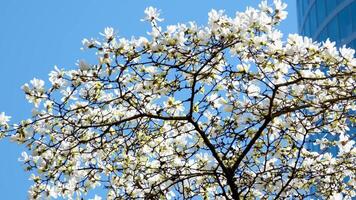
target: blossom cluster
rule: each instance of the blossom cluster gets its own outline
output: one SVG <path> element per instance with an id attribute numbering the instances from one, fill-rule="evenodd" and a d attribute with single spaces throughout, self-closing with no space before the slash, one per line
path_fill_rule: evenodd
<path id="1" fill-rule="evenodd" d="M 33 171 L 31 178 L 34 183 L 29 192 L 30 198 L 39 199 L 47 197 L 72 199 L 80 197 L 97 188 L 103 188 L 107 193 L 106 199 L 183 198 L 228 199 L 339 198 L 350 199 L 355 198 L 355 174 L 356 152 L 354 138 L 349 131 L 351 125 L 355 123 L 355 80 L 356 66 L 355 51 L 345 47 L 337 48 L 332 41 L 319 42 L 294 34 L 288 35 L 285 41 L 277 26 L 287 15 L 286 4 L 279 0 L 274 0 L 272 5 L 263 0 L 258 9 L 248 8 L 232 17 L 227 16 L 221 9 L 208 12 L 208 24 L 200 27 L 194 22 L 161 27 L 159 10 L 152 7 L 146 8 L 144 21 L 148 21 L 152 27 L 148 37 L 118 38 L 115 30 L 110 27 L 104 29 L 101 40 L 83 39 L 84 49 L 93 49 L 99 58 L 97 63 L 91 64 L 83 60 L 77 61 L 78 69 L 67 70 L 56 67 L 49 75 L 50 86 L 46 87 L 44 81 L 35 79 L 24 85 L 23 89 L 29 102 L 35 104 L 31 118 L 5 129 L 10 118 L 0 113 L 0 129 L 9 134 L 12 140 L 29 147 L 20 159 L 29 171 Z M 94 199 L 102 199 L 97 194 Z M 316 152 L 312 147 L 321 149 Z M 336 148 L 338 153 L 331 153 Z"/>

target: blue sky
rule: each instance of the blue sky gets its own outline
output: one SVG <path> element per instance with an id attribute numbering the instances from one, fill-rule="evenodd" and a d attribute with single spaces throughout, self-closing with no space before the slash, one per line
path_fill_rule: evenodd
<path id="1" fill-rule="evenodd" d="M 180 22 L 195 21 L 199 24 L 205 24 L 207 20 L 207 13 L 212 9 L 223 9 L 232 16 L 237 11 L 242 11 L 248 6 L 257 6 L 260 0 L 195 0 L 148 0 L 144 1 L 134 0 L 98 0 L 56 0 L 51 1 L 45 0 L 30 1 L 26 0 L 0 0 L 0 107 L 0 111 L 12 116 L 12 123 L 30 117 L 31 105 L 27 103 L 20 87 L 25 83 L 35 77 L 48 81 L 48 74 L 55 64 L 66 69 L 73 68 L 76 60 L 86 57 L 96 58 L 93 52 L 84 52 L 80 50 L 82 38 L 98 37 L 106 26 L 111 26 L 118 30 L 119 36 L 127 37 L 145 35 L 150 27 L 139 20 L 144 17 L 143 10 L 151 5 L 162 10 L 162 16 L 165 20 L 164 24 L 174 24 Z M 17 160 L 23 150 L 23 147 L 3 139 L 0 143 L 0 199 L 22 200 L 27 198 L 27 189 L 31 183 L 28 179 L 29 174 L 23 171 L 21 163 Z M 285 0 L 288 5 L 289 16 L 281 25 L 280 28 L 284 34 L 297 33 L 297 24 L 295 0 Z"/>

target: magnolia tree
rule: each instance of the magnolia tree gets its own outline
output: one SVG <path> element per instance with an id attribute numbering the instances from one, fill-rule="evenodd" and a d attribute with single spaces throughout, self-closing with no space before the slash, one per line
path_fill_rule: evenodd
<path id="1" fill-rule="evenodd" d="M 105 28 L 102 40 L 83 39 L 84 48 L 94 49 L 100 60 L 93 65 L 81 60 L 75 70 L 56 69 L 49 74 L 50 85 L 46 86 L 43 80 L 34 79 L 22 87 L 28 101 L 34 105 L 32 117 L 17 124 L 9 124 L 9 117 L 2 113 L 0 119 L 2 137 L 10 137 L 13 141 L 26 145 L 28 151 L 21 154 L 26 170 L 33 171 L 31 178 L 34 183 L 29 192 L 30 198 L 79 198 L 91 191 L 105 194 L 107 199 L 250 199 L 319 198 L 350 199 L 355 197 L 355 165 L 356 161 L 355 136 L 350 134 L 349 128 L 355 121 L 355 65 L 354 50 L 343 47 L 338 49 L 329 40 L 319 43 L 295 34 L 290 35 L 283 42 L 282 34 L 276 27 L 286 16 L 286 5 L 279 0 L 275 0 L 272 6 L 262 1 L 258 9 L 250 8 L 231 17 L 225 15 L 223 11 L 211 10 L 206 26 L 199 26 L 193 22 L 162 27 L 158 24 L 162 20 L 157 9 L 150 7 L 145 10 L 146 18 L 152 28 L 148 38 L 142 37 L 129 39 L 117 38 L 116 33 L 112 28 Z M 97 194 L 94 199 L 102 199 Z"/>

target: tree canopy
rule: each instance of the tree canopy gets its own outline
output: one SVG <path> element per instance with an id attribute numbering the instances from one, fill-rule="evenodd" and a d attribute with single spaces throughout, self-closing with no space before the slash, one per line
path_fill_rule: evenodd
<path id="1" fill-rule="evenodd" d="M 49 75 L 49 84 L 35 78 L 22 87 L 28 101 L 35 106 L 31 117 L 16 124 L 9 124 L 10 117 L 0 113 L 0 134 L 28 147 L 21 157 L 27 171 L 32 171 L 33 186 L 29 190 L 30 198 L 37 199 L 47 197 L 80 198 L 88 192 L 100 188 L 105 191 L 107 199 L 260 199 L 305 198 L 309 197 L 350 199 L 355 196 L 355 166 L 356 160 L 355 135 L 348 131 L 355 121 L 355 50 L 344 47 L 336 48 L 332 41 L 316 42 L 296 34 L 289 34 L 285 41 L 277 26 L 287 15 L 286 4 L 278 0 L 274 0 L 273 6 L 262 0 L 259 9 L 248 8 L 232 17 L 226 15 L 223 11 L 212 10 L 208 15 L 208 22 L 204 27 L 192 22 L 161 27 L 159 10 L 152 7 L 146 8 L 144 20 L 152 25 L 148 37 L 119 38 L 113 28 L 105 28 L 102 39 L 83 39 L 84 49 L 93 49 L 100 60 L 96 63 L 90 64 L 83 60 L 79 61 L 77 69 L 67 70 L 56 67 Z"/>

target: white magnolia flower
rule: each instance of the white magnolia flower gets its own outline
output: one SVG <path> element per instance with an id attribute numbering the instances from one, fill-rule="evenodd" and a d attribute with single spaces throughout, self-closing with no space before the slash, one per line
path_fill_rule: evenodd
<path id="1" fill-rule="evenodd" d="M 221 19 L 224 13 L 224 11 L 222 10 L 218 10 L 218 11 L 214 9 L 212 9 L 208 14 L 209 20 L 208 18 L 209 22 L 209 23 L 213 24 L 220 20 Z"/>
<path id="2" fill-rule="evenodd" d="M 111 27 L 107 27 L 104 29 L 104 33 L 99 33 L 106 38 L 108 40 L 112 40 L 114 38 L 115 32 L 113 28 Z"/>
<path id="3" fill-rule="evenodd" d="M 32 85 L 34 89 L 38 91 L 43 90 L 44 85 L 44 81 L 36 78 L 32 79 L 30 82 Z"/>
<path id="4" fill-rule="evenodd" d="M 335 45 L 336 43 L 335 42 L 331 42 L 329 38 L 326 38 L 328 39 L 324 42 L 323 43 L 323 47 L 325 47 L 327 49 L 331 49 L 335 48 L 336 51 Z"/>
<path id="5" fill-rule="evenodd" d="M 262 0 L 260 4 L 259 3 L 259 8 L 263 11 L 267 12 L 268 13 L 272 13 L 273 9 L 272 8 L 268 6 L 268 4 L 267 0 Z"/>
<path id="6" fill-rule="evenodd" d="M 80 70 L 85 71 L 89 70 L 90 69 L 90 65 L 84 60 L 79 60 L 77 64 L 78 67 L 79 65 Z"/>
<path id="7" fill-rule="evenodd" d="M 56 190 L 58 190 L 57 187 L 52 186 L 52 187 L 48 185 L 47 184 L 47 189 L 46 189 L 48 192 L 49 196 L 55 198 L 53 199 L 57 199 L 59 196 L 59 192 Z"/>
<path id="8" fill-rule="evenodd" d="M 275 164 L 278 160 L 277 158 L 273 158 L 269 159 L 266 163 L 266 170 L 269 170 L 274 168 Z"/>
<path id="9" fill-rule="evenodd" d="M 330 200 L 342 200 L 343 199 L 343 195 L 340 193 L 334 193 L 330 198 Z"/>
<path id="10" fill-rule="evenodd" d="M 135 41 L 135 45 L 138 47 L 146 46 L 149 42 L 148 39 L 144 37 L 141 37 Z"/>
<path id="11" fill-rule="evenodd" d="M 351 151 L 351 150 L 354 146 L 355 142 L 354 140 L 350 140 L 348 136 L 344 134 L 342 134 L 338 137 L 340 137 L 338 143 L 337 141 L 337 145 L 339 149 L 339 154 L 341 154 L 346 153 Z"/>
<path id="12" fill-rule="evenodd" d="M 3 112 L 1 113 L 0 114 L 0 126 L 6 125 L 7 123 L 8 122 L 9 122 L 11 117 L 10 116 L 6 116 L 4 112 Z"/>
<path id="13" fill-rule="evenodd" d="M 54 66 L 54 70 L 49 73 L 49 80 L 53 86 L 58 88 L 63 86 L 65 84 L 65 80 L 63 78 L 65 74 L 63 70 L 58 68 L 57 66 Z M 27 84 L 25 84 L 22 89 L 27 93 L 29 93 L 25 91 L 29 89 L 29 88 Z"/>
<path id="14" fill-rule="evenodd" d="M 282 10 L 286 9 L 287 5 L 288 4 L 284 3 L 280 0 L 274 0 L 274 3 L 276 10 Z"/>
<path id="15" fill-rule="evenodd" d="M 288 5 L 284 3 L 280 0 L 274 0 L 274 3 L 276 11 L 276 17 L 282 20 L 286 18 L 288 13 L 286 12 L 288 11 L 284 11 L 286 8 L 287 6 Z"/>
<path id="16" fill-rule="evenodd" d="M 258 96 L 260 92 L 260 88 L 256 85 L 254 84 L 252 84 L 248 86 L 247 90 L 249 95 L 252 96 Z"/>
<path id="17" fill-rule="evenodd" d="M 89 40 L 85 38 L 82 40 L 82 44 L 86 47 L 90 47 L 93 43 Z"/>
<path id="18" fill-rule="evenodd" d="M 243 64 L 239 64 L 238 63 L 237 68 L 239 71 L 240 72 L 248 72 L 250 67 L 250 65 Z"/>
<path id="19" fill-rule="evenodd" d="M 207 100 L 208 102 L 212 102 L 216 101 L 219 97 L 216 93 L 214 93 L 212 94 L 208 96 L 207 95 Z"/>
<path id="20" fill-rule="evenodd" d="M 225 110 L 229 110 L 233 108 L 230 108 L 233 106 L 229 105 L 228 101 L 222 97 L 219 97 L 211 103 L 214 103 L 212 104 L 214 108 L 221 108 L 219 107 L 223 106 Z"/>
<path id="21" fill-rule="evenodd" d="M 169 97 L 167 101 L 163 103 L 164 107 L 166 107 L 168 112 L 171 113 L 175 111 L 179 113 L 184 111 L 184 107 L 182 102 L 178 100 L 175 100 L 174 97 Z"/>
<path id="22" fill-rule="evenodd" d="M 26 93 L 27 94 L 31 92 L 29 85 L 27 83 L 25 84 L 20 88 Z"/>
<path id="23" fill-rule="evenodd" d="M 341 56 L 347 60 L 349 60 L 349 61 L 353 59 L 354 58 L 355 50 L 350 48 L 348 48 L 344 45 L 343 47 L 339 49 L 340 51 Z"/>
<path id="24" fill-rule="evenodd" d="M 84 47 L 89 48 L 91 48 L 97 45 L 98 46 L 102 45 L 101 44 L 101 43 L 93 39 L 86 39 L 86 38 L 82 40 L 82 45 L 83 43 Z M 83 51 L 83 48 L 82 49 Z"/>
<path id="25" fill-rule="evenodd" d="M 160 13 L 159 13 L 160 11 L 158 9 L 151 6 L 147 8 L 146 8 L 144 12 L 146 16 L 141 20 L 144 21 L 152 21 L 150 22 L 157 21 L 163 21 L 163 18 L 159 18 Z"/>
<path id="26" fill-rule="evenodd" d="M 28 155 L 27 152 L 26 153 L 25 151 L 21 153 L 21 156 L 18 160 L 22 162 L 26 162 L 30 161 L 31 157 L 31 156 Z"/>
<path id="27" fill-rule="evenodd" d="M 177 195 L 172 191 L 168 191 L 170 192 L 166 193 L 166 197 L 168 200 L 175 199 L 174 197 Z"/>
<path id="28" fill-rule="evenodd" d="M 233 105 L 226 103 L 228 104 L 224 104 L 223 108 L 225 112 L 232 112 L 234 107 L 233 106 Z"/>
<path id="29" fill-rule="evenodd" d="M 310 70 L 300 70 L 300 73 L 303 77 L 307 78 L 311 78 L 315 76 L 314 72 L 313 72 Z"/>

